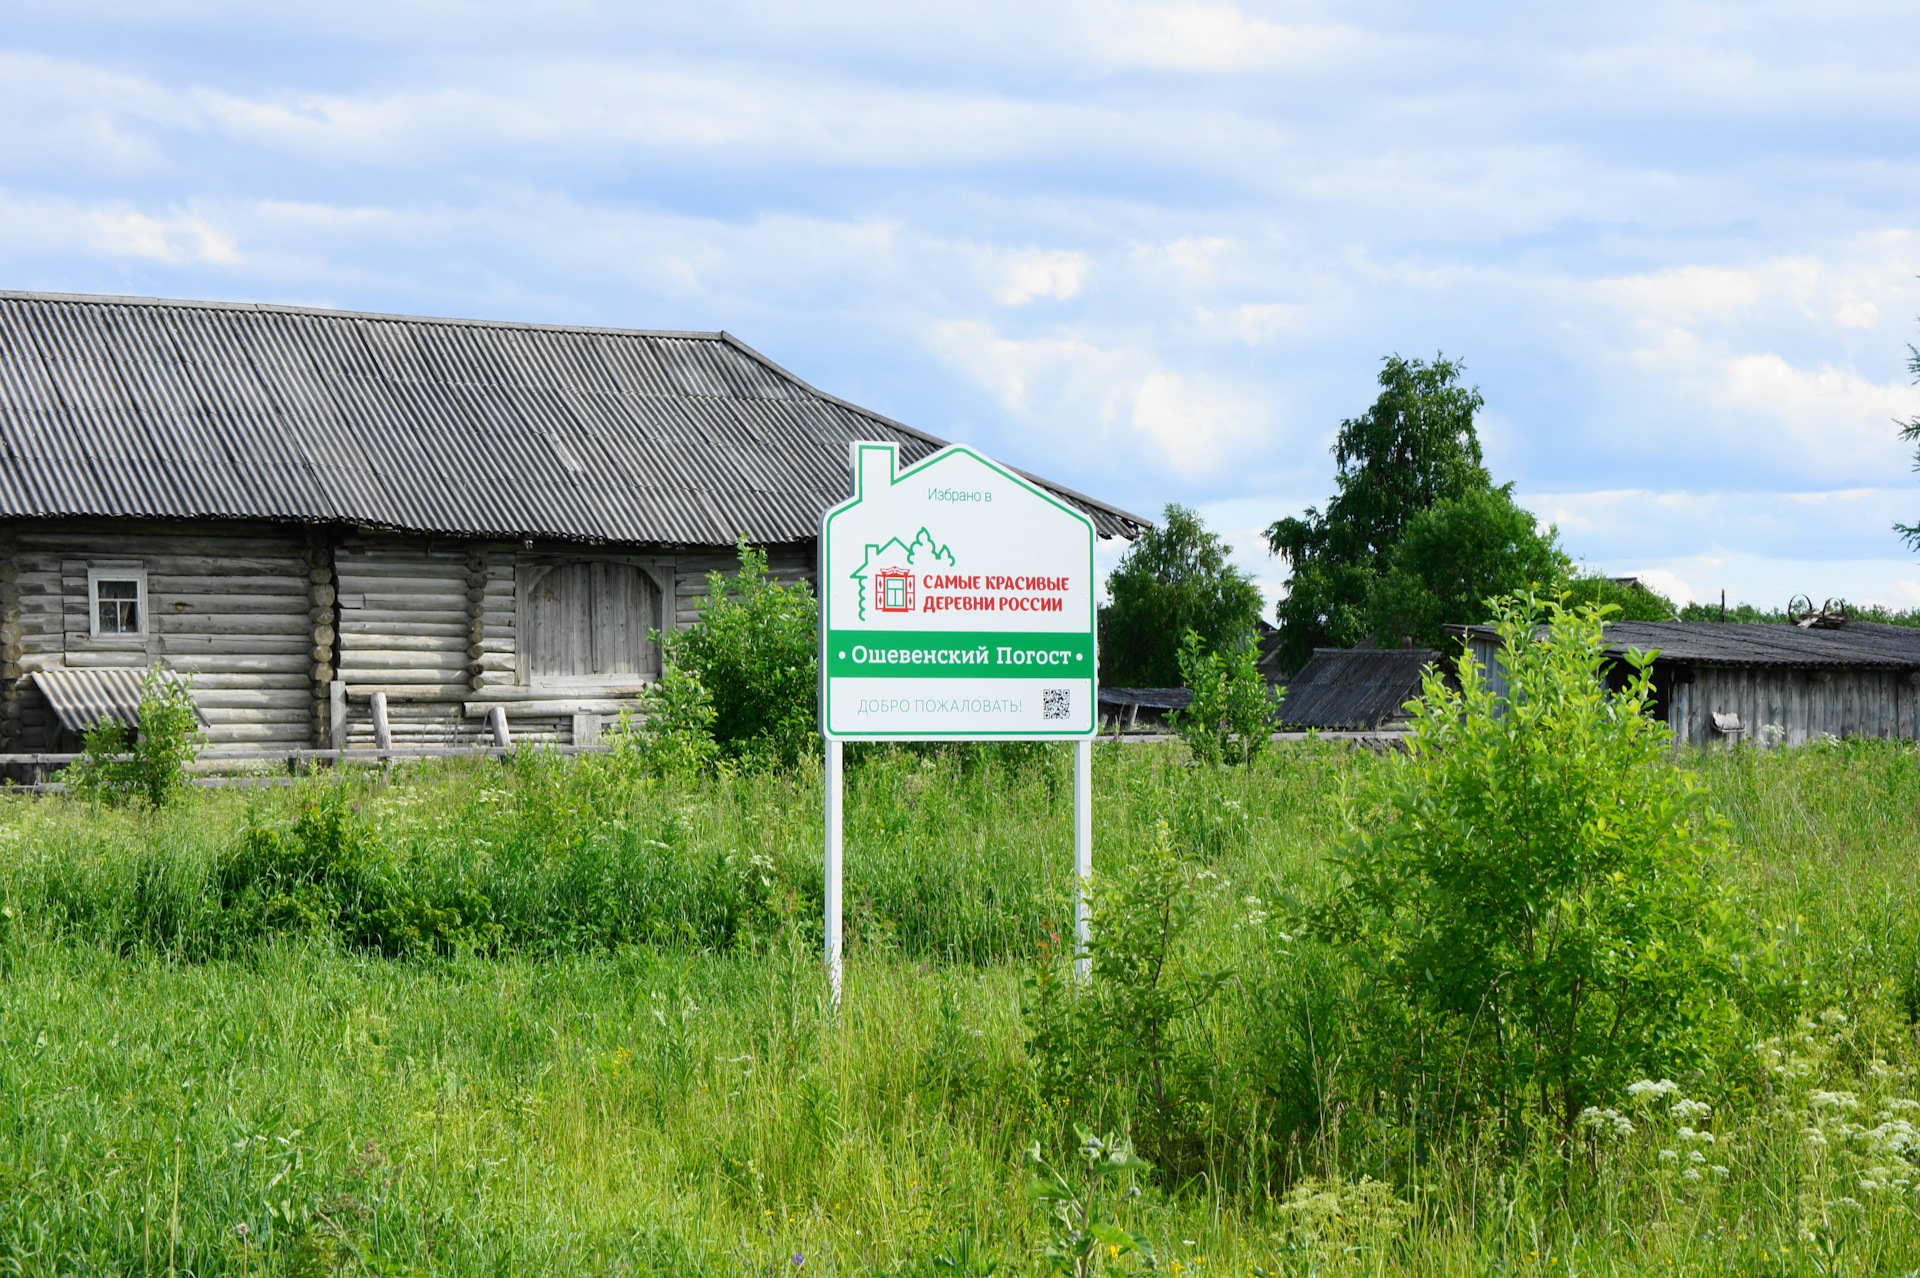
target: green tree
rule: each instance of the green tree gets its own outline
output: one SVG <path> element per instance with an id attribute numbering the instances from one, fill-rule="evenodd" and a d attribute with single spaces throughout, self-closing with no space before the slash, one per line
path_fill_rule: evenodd
<path id="1" fill-rule="evenodd" d="M 1608 615 L 1610 621 L 1636 621 L 1663 622 L 1676 620 L 1677 611 L 1671 600 L 1637 581 L 1625 584 L 1598 572 L 1570 577 L 1562 587 L 1564 606 L 1571 608 L 1586 606 L 1607 607 L 1613 610 Z M 1718 620 L 1717 604 L 1710 619 Z"/>
<path id="2" fill-rule="evenodd" d="M 1230 651 L 1250 644 L 1263 605 L 1259 590 L 1248 575 L 1228 561 L 1233 549 L 1208 529 L 1195 511 L 1170 503 L 1160 525 L 1144 530 L 1106 581 L 1111 602 L 1100 610 L 1100 675 L 1104 684 L 1126 687 L 1176 687 L 1182 679 L 1178 656 L 1182 636 L 1192 630 L 1211 651 Z"/>
<path id="3" fill-rule="evenodd" d="M 691 677 L 694 682 L 676 688 L 674 730 L 697 730 L 700 723 L 710 723 L 712 736 L 726 755 L 746 761 L 790 767 L 802 754 L 817 749 L 818 602 L 807 582 L 784 587 L 768 576 L 766 552 L 741 540 L 738 549 L 742 570 L 732 577 L 710 572 L 698 622 L 688 630 L 654 634 L 669 666 Z"/>
<path id="4" fill-rule="evenodd" d="M 1409 635 L 1419 647 L 1448 648 L 1444 626 L 1485 623 L 1492 615 L 1492 600 L 1530 587 L 1551 591 L 1567 573 L 1568 559 L 1557 546 L 1555 529 L 1540 532 L 1533 514 L 1516 505 L 1509 485 L 1440 500 L 1409 519 L 1401 540 L 1389 554 L 1386 574 L 1376 578 L 1368 598 L 1367 629 L 1387 644 Z"/>
<path id="5" fill-rule="evenodd" d="M 1662 1077 L 1699 1064 L 1728 1023 L 1729 952 L 1719 929 L 1730 916 L 1707 875 L 1714 857 L 1724 853 L 1724 823 L 1705 808 L 1695 779 L 1672 762 L 1670 729 L 1650 713 L 1652 654 L 1629 653 L 1626 685 L 1609 692 L 1601 610 L 1569 611 L 1528 596 L 1495 608 L 1509 693 L 1497 698 L 1475 662 L 1461 662 L 1457 690 L 1431 672 L 1416 704 L 1406 753 L 1392 759 L 1346 800 L 1338 861 L 1345 882 L 1310 915 L 1314 931 L 1337 943 L 1411 1019 L 1395 1041 L 1417 1042 L 1446 1113 L 1488 1108 L 1516 1135 L 1530 1113 L 1570 1135 L 1581 1112 L 1637 1077 Z"/>
<path id="6" fill-rule="evenodd" d="M 1907 543 L 1910 549 L 1920 550 L 1920 524 L 1912 525 L 1895 524 L 1894 528 Z M 1909 442 L 1920 442 L 1920 415 L 1901 424 L 1900 435 L 1903 440 Z M 1920 348 L 1909 343 L 1909 355 L 1908 368 L 1916 383 L 1920 385 Z M 1916 449 L 1914 470 L 1920 471 L 1920 449 Z"/>
<path id="7" fill-rule="evenodd" d="M 1478 390 L 1460 385 L 1464 366 L 1439 354 L 1430 362 L 1388 356 L 1378 380 L 1382 391 L 1366 415 L 1342 422 L 1334 447 L 1338 491 L 1323 513 L 1315 508 L 1277 521 L 1266 530 L 1270 548 L 1291 566 L 1287 597 L 1275 608 L 1282 635 L 1277 654 L 1281 670 L 1290 673 L 1304 665 L 1316 646 L 1350 647 L 1367 635 L 1367 607 L 1376 579 L 1386 571 L 1388 557 L 1413 517 L 1436 502 L 1491 488 L 1473 420 L 1484 401 Z"/>

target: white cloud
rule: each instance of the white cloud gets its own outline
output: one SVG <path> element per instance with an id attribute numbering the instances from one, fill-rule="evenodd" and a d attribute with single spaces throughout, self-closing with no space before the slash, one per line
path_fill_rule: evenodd
<path id="1" fill-rule="evenodd" d="M 1106 347 L 1077 338 L 1014 339 L 1001 336 L 985 323 L 970 322 L 936 325 L 928 343 L 937 354 L 996 395 L 1007 410 L 1044 426 L 1057 446 L 1090 447 L 1096 434 L 1107 441 L 1102 448 L 1148 446 L 1178 474 L 1193 477 L 1215 470 L 1225 458 L 1227 447 L 1254 438 L 1263 424 L 1259 404 L 1223 385 L 1163 367 L 1151 354 L 1138 348 Z"/>
<path id="2" fill-rule="evenodd" d="M 1219 310 L 1198 308 L 1197 318 L 1202 331 L 1211 336 L 1218 335 L 1251 346 L 1266 344 L 1284 333 L 1300 331 L 1309 321 L 1313 312 L 1306 305 L 1288 303 L 1246 303 Z"/>
<path id="3" fill-rule="evenodd" d="M 97 210 L 88 214 L 93 243 L 105 252 L 153 258 L 166 263 L 193 261 L 235 266 L 243 260 L 233 237 L 198 217 L 182 216 L 162 220 L 129 210 Z"/>
<path id="4" fill-rule="evenodd" d="M 1001 281 L 993 296 L 1007 306 L 1022 306 L 1037 298 L 1069 299 L 1080 292 L 1088 271 L 1089 259 L 1083 252 L 1030 250 L 1004 256 L 993 265 Z"/>
<path id="5" fill-rule="evenodd" d="M 1251 17 L 1233 4 L 1201 1 L 1152 4 L 1106 2 L 1087 5 L 1083 19 L 1097 54 L 1112 63 L 1158 69 L 1206 72 L 1237 72 L 1280 67 L 1327 59 L 1354 44 L 1354 34 L 1341 28 L 1318 26 L 1285 26 Z"/>

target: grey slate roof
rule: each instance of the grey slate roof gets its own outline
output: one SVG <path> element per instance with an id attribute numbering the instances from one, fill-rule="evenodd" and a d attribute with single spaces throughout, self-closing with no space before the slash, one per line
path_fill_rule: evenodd
<path id="1" fill-rule="evenodd" d="M 1280 709 L 1280 721 L 1288 727 L 1333 730 L 1367 730 L 1406 716 L 1404 705 L 1420 693 L 1423 672 L 1439 655 L 1429 649 L 1320 649 L 1288 684 Z"/>
<path id="2" fill-rule="evenodd" d="M 1611 652 L 1622 654 L 1630 647 L 1644 651 L 1659 649 L 1661 661 L 1727 666 L 1842 667 L 1873 669 L 1920 669 L 1920 628 L 1852 621 L 1837 629 L 1804 629 L 1786 623 L 1650 622 L 1617 622 L 1606 625 L 1605 634 Z M 1490 626 L 1448 628 L 1477 638 L 1498 641 L 1497 632 Z"/>
<path id="3" fill-rule="evenodd" d="M 282 306 L 0 292 L 0 517 L 248 518 L 325 522 L 458 535 L 719 546 L 813 539 L 822 510 L 850 496 L 849 441 L 898 441 L 904 465 L 928 455 L 946 442 L 816 390 L 725 333 L 652 332 L 376 315 Z M 1102 536 L 1134 536 L 1147 520 L 1029 475 L 1089 514 Z"/>

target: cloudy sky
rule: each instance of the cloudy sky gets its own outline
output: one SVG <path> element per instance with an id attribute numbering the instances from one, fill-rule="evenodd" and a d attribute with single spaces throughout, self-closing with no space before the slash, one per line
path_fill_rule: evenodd
<path id="1" fill-rule="evenodd" d="M 1550 5 L 946 0 L 945 4 L 499 3 L 15 0 L 0 31 L 0 288 L 281 302 L 436 315 L 732 332 L 819 387 L 1151 516 L 1170 500 L 1200 507 L 1272 592 L 1284 574 L 1256 530 L 1330 494 L 1334 430 L 1370 403 L 1384 354 L 1459 356 L 1483 392 L 1488 461 L 1591 567 L 1650 574 L 1674 595 L 1780 604 L 1796 592 L 1920 606 L 1920 566 L 1889 529 L 1920 518 L 1920 485 L 1893 421 L 1920 412 L 1905 360 L 1920 330 L 1920 14 L 1912 0 Z"/>

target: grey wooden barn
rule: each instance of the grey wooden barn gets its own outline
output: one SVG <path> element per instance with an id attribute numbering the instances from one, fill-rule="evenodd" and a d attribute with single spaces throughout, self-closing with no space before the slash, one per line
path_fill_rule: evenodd
<path id="1" fill-rule="evenodd" d="M 737 538 L 768 547 L 773 572 L 787 581 L 813 575 L 819 514 L 850 493 L 849 442 L 894 441 L 912 462 L 945 442 L 816 390 L 725 333 L 650 332 L 374 315 L 292 307 L 0 292 L 0 752 L 64 749 L 101 713 L 120 710 L 149 666 L 190 674 L 213 747 L 370 746 L 377 703 L 398 746 L 460 746 L 478 739 L 498 707 L 519 739 L 583 743 L 660 672 L 650 629 L 691 625 L 706 572 L 734 569 Z M 1102 536 L 1132 537 L 1144 521 L 1058 485 L 1037 481 L 1090 514 Z"/>
<path id="2" fill-rule="evenodd" d="M 1762 744 L 1799 744 L 1824 736 L 1920 739 L 1920 629 L 1855 621 L 1829 628 L 1781 624 L 1616 622 L 1605 627 L 1610 651 L 1624 655 L 1629 648 L 1659 652 L 1653 667 L 1656 712 L 1670 725 L 1679 741 L 1699 746 L 1742 739 Z M 1505 691 L 1499 636 L 1490 626 L 1454 627 L 1499 694 Z"/>

